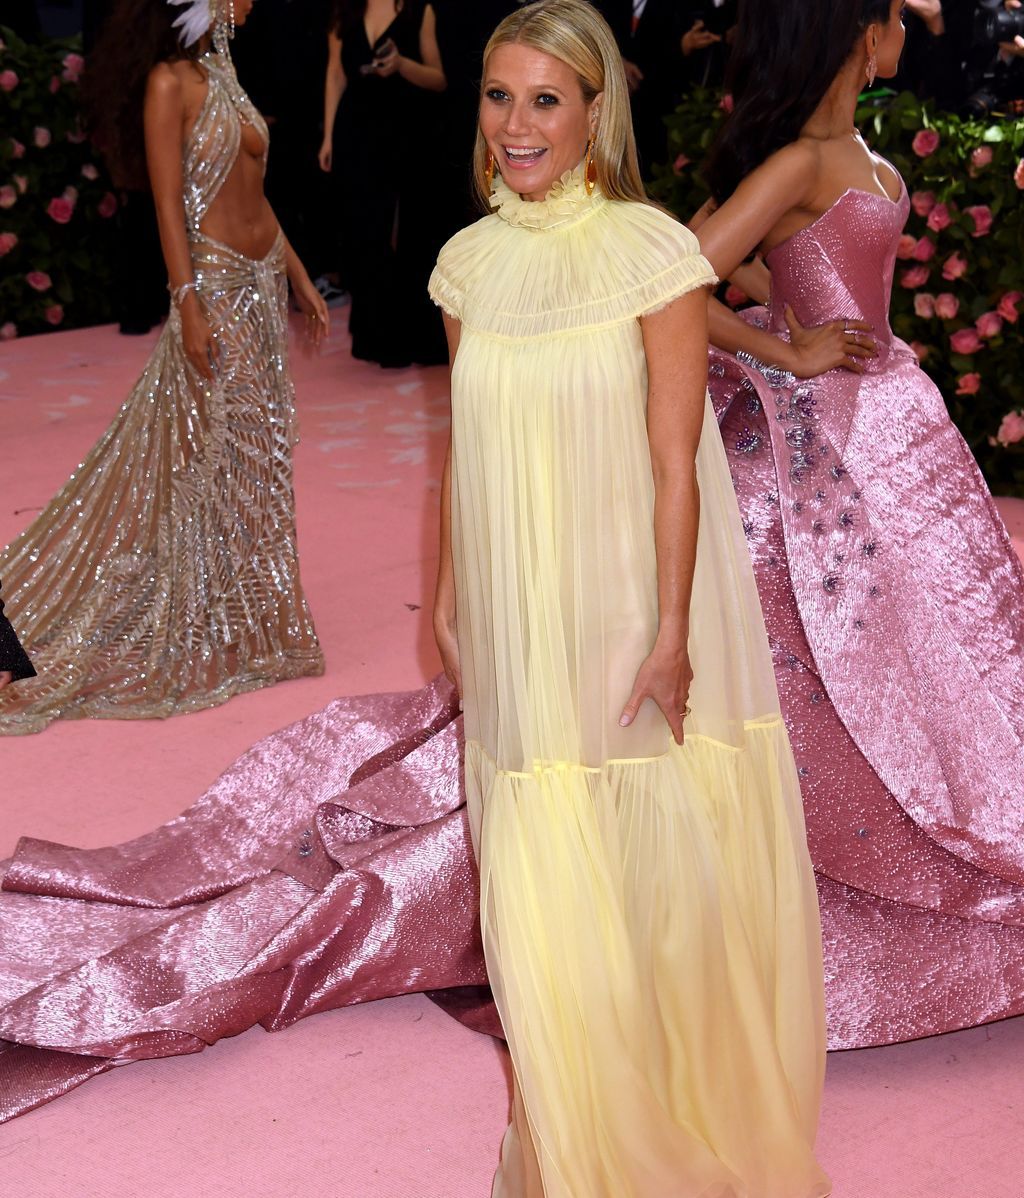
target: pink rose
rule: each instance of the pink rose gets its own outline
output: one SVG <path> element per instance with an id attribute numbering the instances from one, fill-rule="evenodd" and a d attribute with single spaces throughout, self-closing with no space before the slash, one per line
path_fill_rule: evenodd
<path id="1" fill-rule="evenodd" d="M 998 303 L 996 311 L 1007 322 L 1015 324 L 1019 316 L 1017 305 L 1024 297 L 1020 291 L 1013 291 L 1004 294 Z"/>
<path id="2" fill-rule="evenodd" d="M 934 257 L 936 250 L 935 243 L 927 237 L 923 237 L 916 243 L 912 258 L 920 262 L 928 262 Z"/>
<path id="3" fill-rule="evenodd" d="M 62 322 L 64 315 L 63 307 L 59 304 L 55 304 L 46 308 L 44 312 L 44 318 L 49 323 L 56 326 Z"/>
<path id="4" fill-rule="evenodd" d="M 11 340 L 17 338 L 17 329 L 15 324 L 11 322 L 5 322 L 0 328 L 0 340 Z"/>
<path id="5" fill-rule="evenodd" d="M 82 165 L 81 172 L 82 176 L 88 180 L 93 181 L 97 179 L 99 174 L 97 167 L 91 163 L 87 163 Z"/>
<path id="6" fill-rule="evenodd" d="M 949 340 L 953 350 L 958 354 L 969 355 L 974 353 L 982 348 L 982 343 L 975 328 L 966 328 L 956 331 Z"/>
<path id="7" fill-rule="evenodd" d="M 936 200 L 934 193 L 930 191 L 915 191 L 911 197 L 911 204 L 914 211 L 918 216 L 926 217 L 935 206 Z"/>
<path id="8" fill-rule="evenodd" d="M 970 157 L 971 165 L 975 170 L 979 170 L 983 169 L 991 164 L 993 157 L 993 152 L 990 146 L 982 145 L 973 150 Z"/>
<path id="9" fill-rule="evenodd" d="M 927 282 L 930 274 L 929 268 L 923 265 L 919 265 L 904 271 L 900 278 L 900 282 L 903 287 L 910 289 L 918 288 Z"/>
<path id="10" fill-rule="evenodd" d="M 944 320 L 949 320 L 954 319 L 957 315 L 959 310 L 960 302 L 952 293 L 944 292 L 937 296 L 935 302 L 935 314 L 940 318 Z"/>
<path id="11" fill-rule="evenodd" d="M 941 231 L 948 227 L 952 222 L 952 218 L 949 208 L 946 204 L 942 203 L 934 206 L 929 212 L 927 218 L 927 224 L 930 229 L 937 232 Z"/>
<path id="12" fill-rule="evenodd" d="M 48 290 L 52 286 L 52 281 L 50 277 L 46 272 L 40 271 L 31 271 L 26 276 L 26 280 L 29 286 L 35 290 L 40 292 Z"/>
<path id="13" fill-rule="evenodd" d="M 1004 416 L 997 433 L 997 442 L 1005 447 L 1019 442 L 1024 439 L 1024 415 L 1015 411 L 1011 411 Z"/>
<path id="14" fill-rule="evenodd" d="M 4 232 L 0 234 L 0 256 L 4 256 L 16 247 L 18 243 L 17 235 L 11 232 Z"/>
<path id="15" fill-rule="evenodd" d="M 914 311 L 917 316 L 924 319 L 929 319 L 933 317 L 935 313 L 935 298 L 931 293 L 919 292 L 914 296 Z"/>
<path id="16" fill-rule="evenodd" d="M 954 281 L 960 278 L 967 273 L 968 267 L 968 263 L 966 259 L 956 251 L 945 260 L 943 265 L 942 274 L 943 278 L 948 281 Z"/>
<path id="17" fill-rule="evenodd" d="M 71 220 L 74 210 L 74 204 L 70 201 L 63 197 L 58 197 L 51 200 L 46 210 L 51 219 L 60 224 L 66 224 Z"/>
<path id="18" fill-rule="evenodd" d="M 973 395 L 977 393 L 980 387 L 981 377 L 979 373 L 973 372 L 962 375 L 958 379 L 958 386 L 956 392 L 957 395 Z"/>
<path id="19" fill-rule="evenodd" d="M 33 137 L 34 145 L 38 148 L 44 148 L 50 145 L 51 141 L 51 134 L 48 128 L 36 126 L 34 130 Z"/>
<path id="20" fill-rule="evenodd" d="M 48 87 L 51 94 L 55 94 L 61 87 L 61 80 L 55 75 L 51 77 Z"/>
<path id="21" fill-rule="evenodd" d="M 919 363 L 923 363 L 927 357 L 932 351 L 932 347 L 928 346 L 921 342 L 917 341 L 912 341 L 909 346 L 915 354 Z"/>
<path id="22" fill-rule="evenodd" d="M 734 109 L 734 99 L 731 93 L 725 93 L 721 99 L 719 107 L 727 113 L 732 113 Z"/>
<path id="23" fill-rule="evenodd" d="M 673 162 L 673 169 L 676 174 L 680 174 L 685 167 L 689 165 L 691 161 L 684 153 L 680 153 Z"/>
<path id="24" fill-rule="evenodd" d="M 896 257 L 901 260 L 911 259 L 917 244 L 917 239 L 911 235 L 907 234 L 902 234 L 899 240 L 896 253 Z"/>
<path id="25" fill-rule="evenodd" d="M 12 91 L 19 83 L 19 77 L 11 68 L 0 72 L 0 90 L 7 92 Z"/>
<path id="26" fill-rule="evenodd" d="M 17 199 L 17 193 L 12 185 L 4 185 L 0 187 L 0 209 L 8 209 L 14 205 Z"/>
<path id="27" fill-rule="evenodd" d="M 11 138 L 11 155 L 13 159 L 19 159 L 23 157 L 25 153 L 25 146 L 16 139 Z"/>
<path id="28" fill-rule="evenodd" d="M 986 205 L 977 205 L 964 209 L 965 213 L 972 218 L 975 226 L 974 237 L 980 237 L 988 234 L 993 223 L 993 215 L 990 208 Z"/>
<path id="29" fill-rule="evenodd" d="M 12 176 L 14 182 L 17 187 L 19 194 L 25 194 L 28 188 L 28 180 L 27 176 L 20 174 L 16 174 Z"/>
<path id="30" fill-rule="evenodd" d="M 939 133 L 932 129 L 922 129 L 915 136 L 912 143 L 912 148 L 915 154 L 922 158 L 930 156 L 938 147 L 940 143 Z"/>
<path id="31" fill-rule="evenodd" d="M 747 301 L 749 297 L 742 289 L 730 283 L 725 293 L 725 300 L 730 306 L 735 308 Z"/>
<path id="32" fill-rule="evenodd" d="M 1013 177 L 1015 185 L 1019 189 L 1024 189 L 1024 158 L 1022 158 L 1016 168 Z"/>
<path id="33" fill-rule="evenodd" d="M 979 337 L 987 340 L 999 335 L 1003 327 L 1003 321 L 996 311 L 988 311 L 980 316 L 974 324 Z"/>
<path id="34" fill-rule="evenodd" d="M 72 52 L 67 54 L 63 60 L 63 64 L 62 79 L 67 82 L 74 83 L 78 82 L 83 70 L 85 64 L 85 60 L 81 55 Z"/>
<path id="35" fill-rule="evenodd" d="M 112 193 L 107 191 L 101 199 L 97 207 L 97 211 L 100 216 L 104 218 L 108 218 L 114 215 L 118 206 L 116 198 Z"/>

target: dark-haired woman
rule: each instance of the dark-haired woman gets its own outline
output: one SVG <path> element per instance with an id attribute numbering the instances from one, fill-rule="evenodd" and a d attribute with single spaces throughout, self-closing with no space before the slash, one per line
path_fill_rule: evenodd
<path id="1" fill-rule="evenodd" d="M 241 24 L 252 0 L 193 0 L 170 5 L 149 0 L 125 0 L 114 13 L 90 65 L 98 138 L 114 160 L 128 161 L 145 147 L 172 299 L 172 313 L 144 373 L 108 429 L 48 507 L 0 556 L 10 607 L 40 676 L 0 695 L 0 733 L 35 732 L 58 717 L 142 718 L 172 715 L 221 703 L 232 695 L 288 678 L 322 672 L 322 656 L 301 588 L 296 554 L 291 457 L 295 434 L 292 387 L 287 368 L 286 295 L 289 280 L 317 341 L 327 326 L 327 310 L 286 240 L 263 194 L 267 127 L 238 84 L 228 51 L 229 13 Z"/>
<path id="2" fill-rule="evenodd" d="M 820 0 L 813 4 L 757 0 L 741 10 L 732 88 L 736 107 L 708 164 L 714 199 L 694 222 L 705 254 L 723 278 L 758 249 L 770 267 L 771 299 L 746 320 L 713 303 L 711 381 L 774 652 L 777 679 L 800 770 L 810 844 L 822 898 L 831 1046 L 841 1047 L 924 1035 L 1024 1011 L 1024 575 L 976 465 L 949 418 L 941 396 L 887 322 L 896 246 L 910 207 L 906 189 L 893 167 L 870 151 L 853 124 L 858 93 L 876 78 L 895 74 L 903 42 L 900 0 Z"/>
<path id="3" fill-rule="evenodd" d="M 323 140 L 319 156 L 321 168 L 336 176 L 345 278 L 351 297 L 349 321 L 353 356 L 389 367 L 445 362 L 447 355 L 442 323 L 426 297 L 426 284 L 444 234 L 444 206 L 451 198 L 436 194 L 429 183 L 431 153 L 437 153 L 439 108 L 430 104 L 431 96 L 447 87 L 437 43 L 434 9 L 422 0 L 337 0 L 328 42 Z"/>

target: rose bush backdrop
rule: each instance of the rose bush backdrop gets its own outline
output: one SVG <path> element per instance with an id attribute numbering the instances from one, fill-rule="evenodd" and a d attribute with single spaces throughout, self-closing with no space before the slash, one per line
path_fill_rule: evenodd
<path id="1" fill-rule="evenodd" d="M 909 94 L 867 97 L 858 112 L 858 123 L 870 145 L 898 168 L 911 195 L 912 211 L 899 250 L 892 306 L 892 323 L 895 333 L 909 342 L 943 394 L 951 414 L 997 493 L 1024 496 L 1024 363 L 1021 359 L 1021 317 L 1024 313 L 1024 121 L 969 119 L 934 111 Z M 699 89 L 668 119 L 671 161 L 658 171 L 655 194 L 684 220 L 694 214 L 709 196 L 700 169 L 728 102 L 716 93 Z M 736 305 L 745 298 L 733 288 L 723 290 L 723 298 Z"/>
<path id="2" fill-rule="evenodd" d="M 117 200 L 101 163 L 80 129 L 78 107 L 78 84 L 83 66 L 79 38 L 28 44 L 7 29 L 0 26 L 0 340 L 51 329 L 100 323 L 111 320 L 112 247 Z"/>

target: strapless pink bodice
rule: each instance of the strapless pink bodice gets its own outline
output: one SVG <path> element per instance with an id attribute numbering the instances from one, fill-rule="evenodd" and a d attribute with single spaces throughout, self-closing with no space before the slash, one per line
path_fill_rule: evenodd
<path id="1" fill-rule="evenodd" d="M 785 307 L 790 304 L 801 324 L 810 328 L 836 319 L 863 320 L 872 325 L 879 349 L 879 358 L 867 364 L 871 373 L 885 368 L 894 340 L 888 316 L 899 238 L 909 213 L 909 198 L 903 185 L 897 202 L 881 194 L 850 188 L 817 220 L 775 247 L 765 258 L 773 280 L 768 314 L 771 332 L 786 334 Z"/>

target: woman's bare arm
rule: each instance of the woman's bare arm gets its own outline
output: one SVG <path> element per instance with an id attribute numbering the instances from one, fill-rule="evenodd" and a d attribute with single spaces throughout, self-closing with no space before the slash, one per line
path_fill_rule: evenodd
<path id="1" fill-rule="evenodd" d="M 210 356 L 212 335 L 194 290 L 181 290 L 194 281 L 194 271 L 185 222 L 183 168 L 182 164 L 186 113 L 185 86 L 181 78 L 169 64 L 163 63 L 153 68 L 148 78 L 144 104 L 144 131 L 147 166 L 154 200 L 162 250 L 171 291 L 180 310 L 184 350 L 189 360 L 202 377 L 213 378 Z"/>
<path id="2" fill-rule="evenodd" d="M 677 743 L 683 742 L 683 716 L 692 676 L 688 655 L 689 617 L 699 522 L 700 498 L 696 475 L 696 458 L 704 417 L 707 382 L 707 292 L 702 287 L 678 299 L 659 312 L 642 319 L 641 324 L 649 378 L 647 424 L 655 492 L 654 526 L 658 582 L 659 627 L 654 648 L 641 667 L 621 721 L 624 726 L 631 724 L 645 699 L 652 698 L 660 707 Z"/>
<path id="3" fill-rule="evenodd" d="M 328 35 L 328 58 L 325 77 L 323 132 L 323 138 L 318 157 L 320 168 L 326 172 L 331 171 L 333 147 L 333 130 L 338 107 L 347 83 L 342 64 L 342 39 L 332 30 Z"/>
<path id="4" fill-rule="evenodd" d="M 451 469 L 451 437 L 450 433 L 442 476 L 440 506 L 439 562 L 433 616 L 434 633 L 445 674 L 462 695 L 462 682 L 457 637 L 455 578 L 452 552 Z M 461 323 L 445 312 L 444 322 L 448 343 L 450 364 L 454 364 L 458 350 L 461 332 Z"/>

